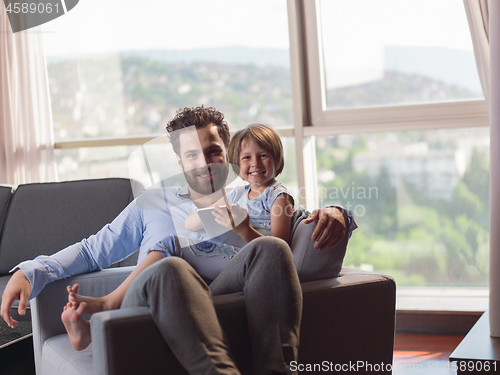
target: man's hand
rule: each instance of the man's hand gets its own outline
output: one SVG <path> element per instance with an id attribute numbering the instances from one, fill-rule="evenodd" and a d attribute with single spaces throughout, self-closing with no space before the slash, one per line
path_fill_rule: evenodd
<path id="1" fill-rule="evenodd" d="M 1 306 L 0 310 L 0 314 L 10 328 L 17 328 L 18 322 L 11 317 L 10 312 L 12 305 L 15 300 L 19 300 L 18 312 L 21 317 L 25 315 L 27 303 L 31 292 L 31 285 L 22 271 L 18 270 L 11 277 L 3 293 Z"/>
<path id="2" fill-rule="evenodd" d="M 334 207 L 330 207 L 314 210 L 304 222 L 307 224 L 317 221 L 317 225 L 311 237 L 311 240 L 315 241 L 314 248 L 322 250 L 336 245 L 343 239 L 346 229 L 346 221 L 341 209 Z"/>

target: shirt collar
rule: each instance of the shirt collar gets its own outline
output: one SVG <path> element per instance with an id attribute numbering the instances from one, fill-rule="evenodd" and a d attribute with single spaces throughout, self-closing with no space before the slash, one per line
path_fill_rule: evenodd
<path id="1" fill-rule="evenodd" d="M 179 189 L 176 194 L 179 198 L 188 199 L 189 199 L 190 195 L 189 189 L 187 184 L 185 186 Z"/>

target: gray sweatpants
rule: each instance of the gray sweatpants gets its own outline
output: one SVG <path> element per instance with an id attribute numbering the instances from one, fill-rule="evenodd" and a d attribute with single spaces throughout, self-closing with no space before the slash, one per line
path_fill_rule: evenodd
<path id="1" fill-rule="evenodd" d="M 179 361 L 190 374 L 240 374 L 233 362 L 226 339 L 218 321 L 211 296 L 243 291 L 247 313 L 248 325 L 254 356 L 255 367 L 260 375 L 275 371 L 290 374 L 289 363 L 297 359 L 302 305 L 302 294 L 291 250 L 287 243 L 274 237 L 262 237 L 252 241 L 238 252 L 224 268 L 214 281 L 208 286 L 193 268 L 184 260 L 178 257 L 168 257 L 147 268 L 133 281 L 126 294 L 122 307 L 148 306 L 155 323 L 169 346 Z"/>

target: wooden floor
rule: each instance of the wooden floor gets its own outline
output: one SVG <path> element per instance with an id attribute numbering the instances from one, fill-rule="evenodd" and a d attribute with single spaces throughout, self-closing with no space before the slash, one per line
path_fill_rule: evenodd
<path id="1" fill-rule="evenodd" d="M 453 369 L 453 364 L 448 361 L 449 356 L 465 336 L 426 335 L 404 334 L 396 334 L 394 351 L 393 374 L 422 374 L 445 375 L 456 374 L 456 369 Z"/>

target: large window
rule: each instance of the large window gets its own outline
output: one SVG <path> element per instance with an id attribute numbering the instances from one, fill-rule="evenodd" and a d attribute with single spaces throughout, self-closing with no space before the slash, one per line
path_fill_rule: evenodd
<path id="1" fill-rule="evenodd" d="M 335 136 L 316 138 L 320 204 L 339 204 L 353 211 L 360 229 L 352 237 L 344 264 L 392 275 L 396 279 L 398 286 L 486 286 L 488 281 L 489 183 L 489 128 L 465 128 L 423 131 L 391 132 Z"/>
<path id="2" fill-rule="evenodd" d="M 284 140 L 286 163 L 281 180 L 292 190 L 298 203 L 305 203 L 309 209 L 329 204 L 340 204 L 353 210 L 359 226 L 351 240 L 344 264 L 394 275 L 399 286 L 487 286 L 489 137 L 488 114 L 477 73 L 463 2 L 455 0 L 230 0 L 142 1 L 140 6 L 129 0 L 100 2 L 87 0 L 66 15 L 47 24 L 45 36 L 60 180 L 129 175 L 146 184 L 152 173 L 162 174 L 156 166 L 149 171 L 133 158 L 139 144 L 165 133 L 165 125 L 179 107 L 201 105 L 215 106 L 225 114 L 232 131 L 258 121 L 278 128 Z M 159 145 L 152 147 L 152 154 L 161 154 Z"/>

